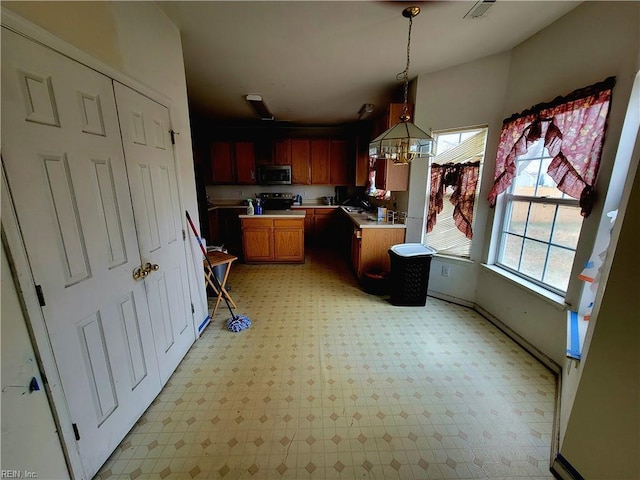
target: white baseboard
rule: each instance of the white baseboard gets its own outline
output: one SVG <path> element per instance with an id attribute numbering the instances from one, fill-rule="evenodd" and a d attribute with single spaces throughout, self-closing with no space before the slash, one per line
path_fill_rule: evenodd
<path id="1" fill-rule="evenodd" d="M 474 303 L 463 299 L 445 294 L 439 292 L 428 290 L 428 296 L 442 300 L 452 303 L 474 309 Z"/>

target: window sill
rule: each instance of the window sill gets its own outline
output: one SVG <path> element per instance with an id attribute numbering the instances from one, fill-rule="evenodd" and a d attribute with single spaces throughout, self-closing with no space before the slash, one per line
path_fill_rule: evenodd
<path id="1" fill-rule="evenodd" d="M 535 295 L 561 312 L 571 307 L 566 303 L 564 298 L 541 287 L 494 265 L 481 264 L 484 268 L 501 277 L 524 290 Z"/>

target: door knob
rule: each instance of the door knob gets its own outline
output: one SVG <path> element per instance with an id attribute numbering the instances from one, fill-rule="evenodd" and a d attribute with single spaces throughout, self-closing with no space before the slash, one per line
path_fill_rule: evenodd
<path id="1" fill-rule="evenodd" d="M 159 264 L 151 264 L 150 262 L 146 262 L 145 264 L 140 267 L 138 267 L 134 270 L 133 275 L 134 280 L 138 280 L 143 279 L 148 276 L 151 272 L 159 270 Z"/>
<path id="2" fill-rule="evenodd" d="M 147 270 L 140 267 L 138 267 L 133 271 L 133 276 L 134 280 L 139 280 L 145 278 L 150 273 Z"/>
<path id="3" fill-rule="evenodd" d="M 159 265 L 157 264 L 151 264 L 150 262 L 146 262 L 148 263 L 145 263 L 143 269 L 149 273 L 151 273 L 151 271 L 155 271 L 159 270 Z"/>

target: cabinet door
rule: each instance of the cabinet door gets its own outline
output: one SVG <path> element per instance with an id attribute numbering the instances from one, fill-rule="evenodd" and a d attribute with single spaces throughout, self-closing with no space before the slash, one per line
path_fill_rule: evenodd
<path id="1" fill-rule="evenodd" d="M 314 226 L 314 209 L 305 209 L 306 214 L 304 220 L 304 242 L 308 245 L 313 243 L 315 233 Z"/>
<path id="2" fill-rule="evenodd" d="M 330 184 L 335 185 L 349 185 L 349 176 L 348 147 L 347 142 L 343 140 L 332 140 L 330 147 Z"/>
<path id="3" fill-rule="evenodd" d="M 284 220 L 274 219 L 274 226 L 273 234 L 274 256 L 277 261 L 292 261 L 290 262 L 304 261 L 304 232 L 303 227 L 304 223 L 302 219 L 288 219 Z"/>
<path id="4" fill-rule="evenodd" d="M 292 163 L 291 144 L 291 139 L 283 139 L 275 141 L 274 146 L 274 163 L 278 165 L 289 165 Z"/>
<path id="5" fill-rule="evenodd" d="M 208 245 L 220 245 L 219 210 L 215 209 L 208 211 L 208 236 L 204 238 L 207 240 Z"/>
<path id="6" fill-rule="evenodd" d="M 315 243 L 321 246 L 330 246 L 336 241 L 335 228 L 336 226 L 334 221 L 336 212 L 334 208 L 325 208 L 323 209 L 315 209 L 314 218 L 314 228 L 315 232 L 314 237 Z"/>
<path id="7" fill-rule="evenodd" d="M 242 237 L 244 260 L 248 262 L 257 261 L 269 261 L 274 258 L 273 239 L 273 221 L 269 219 L 242 219 Z"/>
<path id="8" fill-rule="evenodd" d="M 369 142 L 366 141 L 366 137 L 358 136 L 356 140 L 356 145 L 355 149 L 356 153 L 355 168 L 355 186 L 366 186 L 369 176 Z"/>
<path id="9" fill-rule="evenodd" d="M 221 208 L 218 213 L 219 221 L 219 240 L 218 245 L 223 245 L 227 248 L 229 252 L 235 255 L 240 255 L 242 251 L 242 240 L 241 225 L 239 215 L 246 213 L 246 208 Z"/>
<path id="10" fill-rule="evenodd" d="M 376 170 L 375 185 L 377 189 L 396 191 L 405 191 L 408 189 L 409 177 L 409 165 L 405 164 L 394 164 L 392 160 L 386 160 L 378 159 L 376 162 Z"/>
<path id="11" fill-rule="evenodd" d="M 330 146 L 331 144 L 329 140 L 311 140 L 310 145 L 311 167 L 311 184 L 321 184 L 325 185 L 330 183 L 330 170 L 331 166 L 330 155 Z"/>
<path id="12" fill-rule="evenodd" d="M 255 148 L 253 142 L 235 142 L 236 181 L 239 184 L 256 184 L 256 169 Z"/>
<path id="13" fill-rule="evenodd" d="M 351 257 L 352 265 L 358 279 L 361 278 L 362 273 L 361 268 L 361 241 L 362 229 L 353 228 L 353 233 L 351 239 Z"/>
<path id="14" fill-rule="evenodd" d="M 211 154 L 211 170 L 213 183 L 220 184 L 228 183 L 226 184 L 233 183 L 232 154 L 230 142 L 220 141 L 216 141 L 211 144 L 210 156 Z"/>
<path id="15" fill-rule="evenodd" d="M 307 185 L 311 183 L 310 143 L 308 140 L 292 139 L 291 142 L 291 154 L 292 176 L 292 183 Z"/>

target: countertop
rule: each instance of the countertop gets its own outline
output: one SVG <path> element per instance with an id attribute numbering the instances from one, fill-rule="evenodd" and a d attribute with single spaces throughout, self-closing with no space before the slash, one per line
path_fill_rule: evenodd
<path id="1" fill-rule="evenodd" d="M 263 214 L 259 215 L 250 215 L 242 214 L 238 215 L 239 219 L 252 218 L 303 218 L 307 215 L 305 211 L 295 210 L 266 210 Z"/>
<path id="2" fill-rule="evenodd" d="M 374 213 L 363 211 L 360 208 L 340 206 L 341 211 L 350 218 L 353 224 L 359 228 L 397 228 L 406 229 L 406 225 L 399 223 L 389 223 L 386 221 L 376 221 Z"/>

